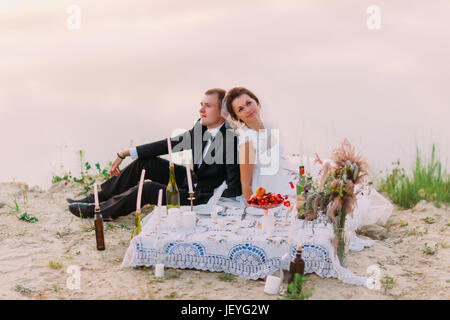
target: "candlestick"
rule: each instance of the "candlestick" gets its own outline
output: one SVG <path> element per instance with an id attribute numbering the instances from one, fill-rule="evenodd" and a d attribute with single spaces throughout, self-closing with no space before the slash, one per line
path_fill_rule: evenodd
<path id="1" fill-rule="evenodd" d="M 194 194 L 194 192 L 189 192 L 190 197 L 188 197 L 188 200 L 190 200 L 190 211 L 193 211 L 193 200 L 195 199 Z"/>
<path id="2" fill-rule="evenodd" d="M 186 167 L 186 171 L 188 183 L 189 193 L 193 193 L 192 179 L 191 174 L 190 168 L 189 168 L 187 164 Z"/>

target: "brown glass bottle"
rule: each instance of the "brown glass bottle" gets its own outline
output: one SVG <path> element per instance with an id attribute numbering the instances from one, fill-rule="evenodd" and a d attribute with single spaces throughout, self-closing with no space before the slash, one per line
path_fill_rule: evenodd
<path id="1" fill-rule="evenodd" d="M 293 281 L 296 273 L 301 274 L 299 275 L 304 275 L 305 262 L 302 258 L 302 250 L 301 246 L 297 246 L 297 249 L 295 257 L 291 260 L 290 264 L 290 268 L 289 270 L 290 276 L 289 283 Z"/>
<path id="2" fill-rule="evenodd" d="M 104 234 L 103 219 L 102 215 L 99 208 L 95 208 L 94 222 L 96 238 L 97 250 L 105 250 Z"/>

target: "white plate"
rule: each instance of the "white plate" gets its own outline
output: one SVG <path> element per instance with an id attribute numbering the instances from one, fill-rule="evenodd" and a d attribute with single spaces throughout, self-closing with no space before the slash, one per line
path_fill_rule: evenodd
<path id="1" fill-rule="evenodd" d="M 194 206 L 193 210 L 199 215 L 211 215 L 211 213 L 213 210 L 217 210 L 218 214 L 219 213 L 223 211 L 223 207 L 216 205 L 211 208 L 205 204 L 201 204 L 201 205 Z"/>

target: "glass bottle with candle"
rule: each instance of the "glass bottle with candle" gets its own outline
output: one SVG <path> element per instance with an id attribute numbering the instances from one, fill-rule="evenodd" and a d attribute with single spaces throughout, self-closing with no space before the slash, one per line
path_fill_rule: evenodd
<path id="1" fill-rule="evenodd" d="M 289 271 L 290 275 L 289 283 L 293 281 L 296 273 L 301 274 L 299 275 L 304 275 L 305 262 L 302 258 L 302 249 L 301 245 L 297 245 L 297 248 L 295 257 L 291 260 L 290 265 Z"/>
<path id="2" fill-rule="evenodd" d="M 103 218 L 99 207 L 96 207 L 95 210 L 94 218 L 94 222 L 96 238 L 97 250 L 105 250 L 104 233 L 103 222 Z"/>
<path id="3" fill-rule="evenodd" d="M 170 173 L 169 181 L 166 188 L 166 207 L 167 213 L 170 208 L 180 208 L 180 197 L 178 189 L 175 178 L 174 167 L 173 163 L 171 162 L 169 167 Z"/>

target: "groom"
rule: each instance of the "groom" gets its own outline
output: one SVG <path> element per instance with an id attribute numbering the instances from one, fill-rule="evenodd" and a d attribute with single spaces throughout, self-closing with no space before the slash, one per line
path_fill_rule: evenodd
<path id="1" fill-rule="evenodd" d="M 238 138 L 231 130 L 227 130 L 225 120 L 221 115 L 221 103 L 226 93 L 224 89 L 215 88 L 206 91 L 201 102 L 200 117 L 192 129 L 176 137 L 171 139 L 172 152 L 191 150 L 195 168 L 191 172 L 194 189 L 195 205 L 206 203 L 213 194 L 214 189 L 226 181 L 227 187 L 221 196 L 226 197 L 235 197 L 241 195 L 240 171 L 237 156 Z M 159 190 L 163 189 L 162 205 L 166 203 L 165 191 L 166 185 L 169 180 L 169 161 L 158 157 L 168 153 L 168 143 L 166 139 L 142 145 L 117 153 L 117 157 L 112 164 L 110 172 L 114 176 L 103 183 L 98 194 L 100 209 L 104 218 L 114 219 L 120 216 L 124 216 L 136 210 L 138 187 L 142 169 L 145 169 L 145 179 L 151 179 L 143 184 L 141 206 L 148 204 L 157 204 Z M 94 217 L 94 195 L 90 194 L 86 198 L 78 200 L 67 199 L 70 212 L 78 217 Z M 189 205 L 186 168 L 175 164 L 175 178 L 179 189 L 181 205 Z M 120 173 L 119 165 L 128 155 L 135 160 Z"/>

